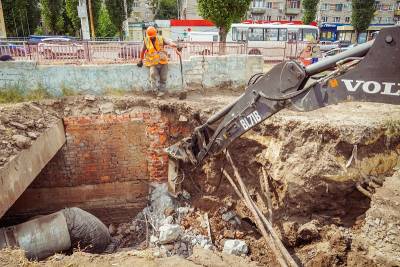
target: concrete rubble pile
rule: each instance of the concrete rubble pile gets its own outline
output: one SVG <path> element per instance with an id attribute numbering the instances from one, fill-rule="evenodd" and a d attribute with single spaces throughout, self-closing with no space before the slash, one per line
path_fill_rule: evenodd
<path id="1" fill-rule="evenodd" d="M 123 250 L 127 248 L 143 249 L 149 247 L 155 249 L 154 256 L 159 257 L 172 256 L 176 255 L 184 257 L 188 257 L 192 255 L 194 247 L 202 248 L 207 250 L 216 251 L 217 247 L 213 243 L 210 230 L 210 223 L 208 219 L 208 215 L 201 212 L 188 205 L 191 196 L 187 191 L 183 191 L 181 199 L 175 199 L 168 193 L 167 184 L 161 184 L 155 186 L 151 194 L 149 206 L 144 209 L 134 218 L 130 224 L 122 224 L 117 227 L 110 225 L 109 228 L 112 238 L 115 250 Z M 249 250 L 245 241 L 234 239 L 225 239 L 223 252 L 229 254 L 240 256 L 244 256 L 248 254 Z M 221 217 L 221 221 L 230 222 L 233 224 L 241 224 L 240 220 L 234 211 L 230 211 L 225 208 L 220 211 Z M 195 217 L 205 232 L 210 234 L 204 235 L 197 228 L 189 226 L 186 219 L 190 217 Z"/>

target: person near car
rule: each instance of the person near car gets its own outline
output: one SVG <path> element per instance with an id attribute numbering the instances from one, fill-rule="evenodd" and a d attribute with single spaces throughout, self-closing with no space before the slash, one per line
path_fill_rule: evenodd
<path id="1" fill-rule="evenodd" d="M 168 55 L 164 48 L 167 45 L 174 48 L 180 49 L 175 43 L 163 37 L 157 33 L 157 29 L 152 26 L 147 28 L 140 56 L 140 60 L 137 66 L 140 67 L 144 65 L 150 69 L 150 79 L 152 90 L 158 93 L 158 96 L 163 96 L 165 93 L 167 80 L 168 70 Z M 181 52 L 175 51 L 179 54 Z"/>

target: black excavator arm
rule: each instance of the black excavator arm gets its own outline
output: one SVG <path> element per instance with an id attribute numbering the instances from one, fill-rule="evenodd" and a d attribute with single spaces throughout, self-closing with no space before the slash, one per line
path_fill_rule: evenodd
<path id="1" fill-rule="evenodd" d="M 285 61 L 275 66 L 270 72 L 253 76 L 245 92 L 234 102 L 213 116 L 203 125 L 195 129 L 191 136 L 166 149 L 170 159 L 169 168 L 169 181 L 171 186 L 178 178 L 179 162 L 191 163 L 198 166 L 208 156 L 217 154 L 229 146 L 233 141 L 258 124 L 285 108 L 292 107 L 300 111 L 310 111 L 330 105 L 348 101 L 375 102 L 393 104 L 400 104 L 400 27 L 391 27 L 382 30 L 375 40 L 360 45 L 332 57 L 327 58 L 305 68 L 294 61 Z"/>

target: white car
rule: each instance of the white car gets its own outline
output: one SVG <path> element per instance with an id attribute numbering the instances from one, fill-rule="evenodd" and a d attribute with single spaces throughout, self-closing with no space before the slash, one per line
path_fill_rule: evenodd
<path id="1" fill-rule="evenodd" d="M 84 46 L 80 44 L 75 42 L 71 39 L 67 38 L 46 38 L 41 41 L 38 45 L 38 50 L 39 54 L 43 55 L 46 59 L 67 58 L 73 57 L 82 59 L 86 57 L 85 56 Z"/>
<path id="2" fill-rule="evenodd" d="M 320 50 L 323 51 L 329 51 L 333 49 L 339 48 L 339 44 L 338 42 L 324 41 L 320 41 L 319 44 Z"/>

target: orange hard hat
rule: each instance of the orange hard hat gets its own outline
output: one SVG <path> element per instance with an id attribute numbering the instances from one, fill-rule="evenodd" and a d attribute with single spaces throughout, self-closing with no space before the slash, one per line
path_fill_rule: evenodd
<path id="1" fill-rule="evenodd" d="M 151 26 L 147 28 L 146 33 L 148 37 L 155 37 L 157 35 L 157 31 L 155 27 Z"/>

